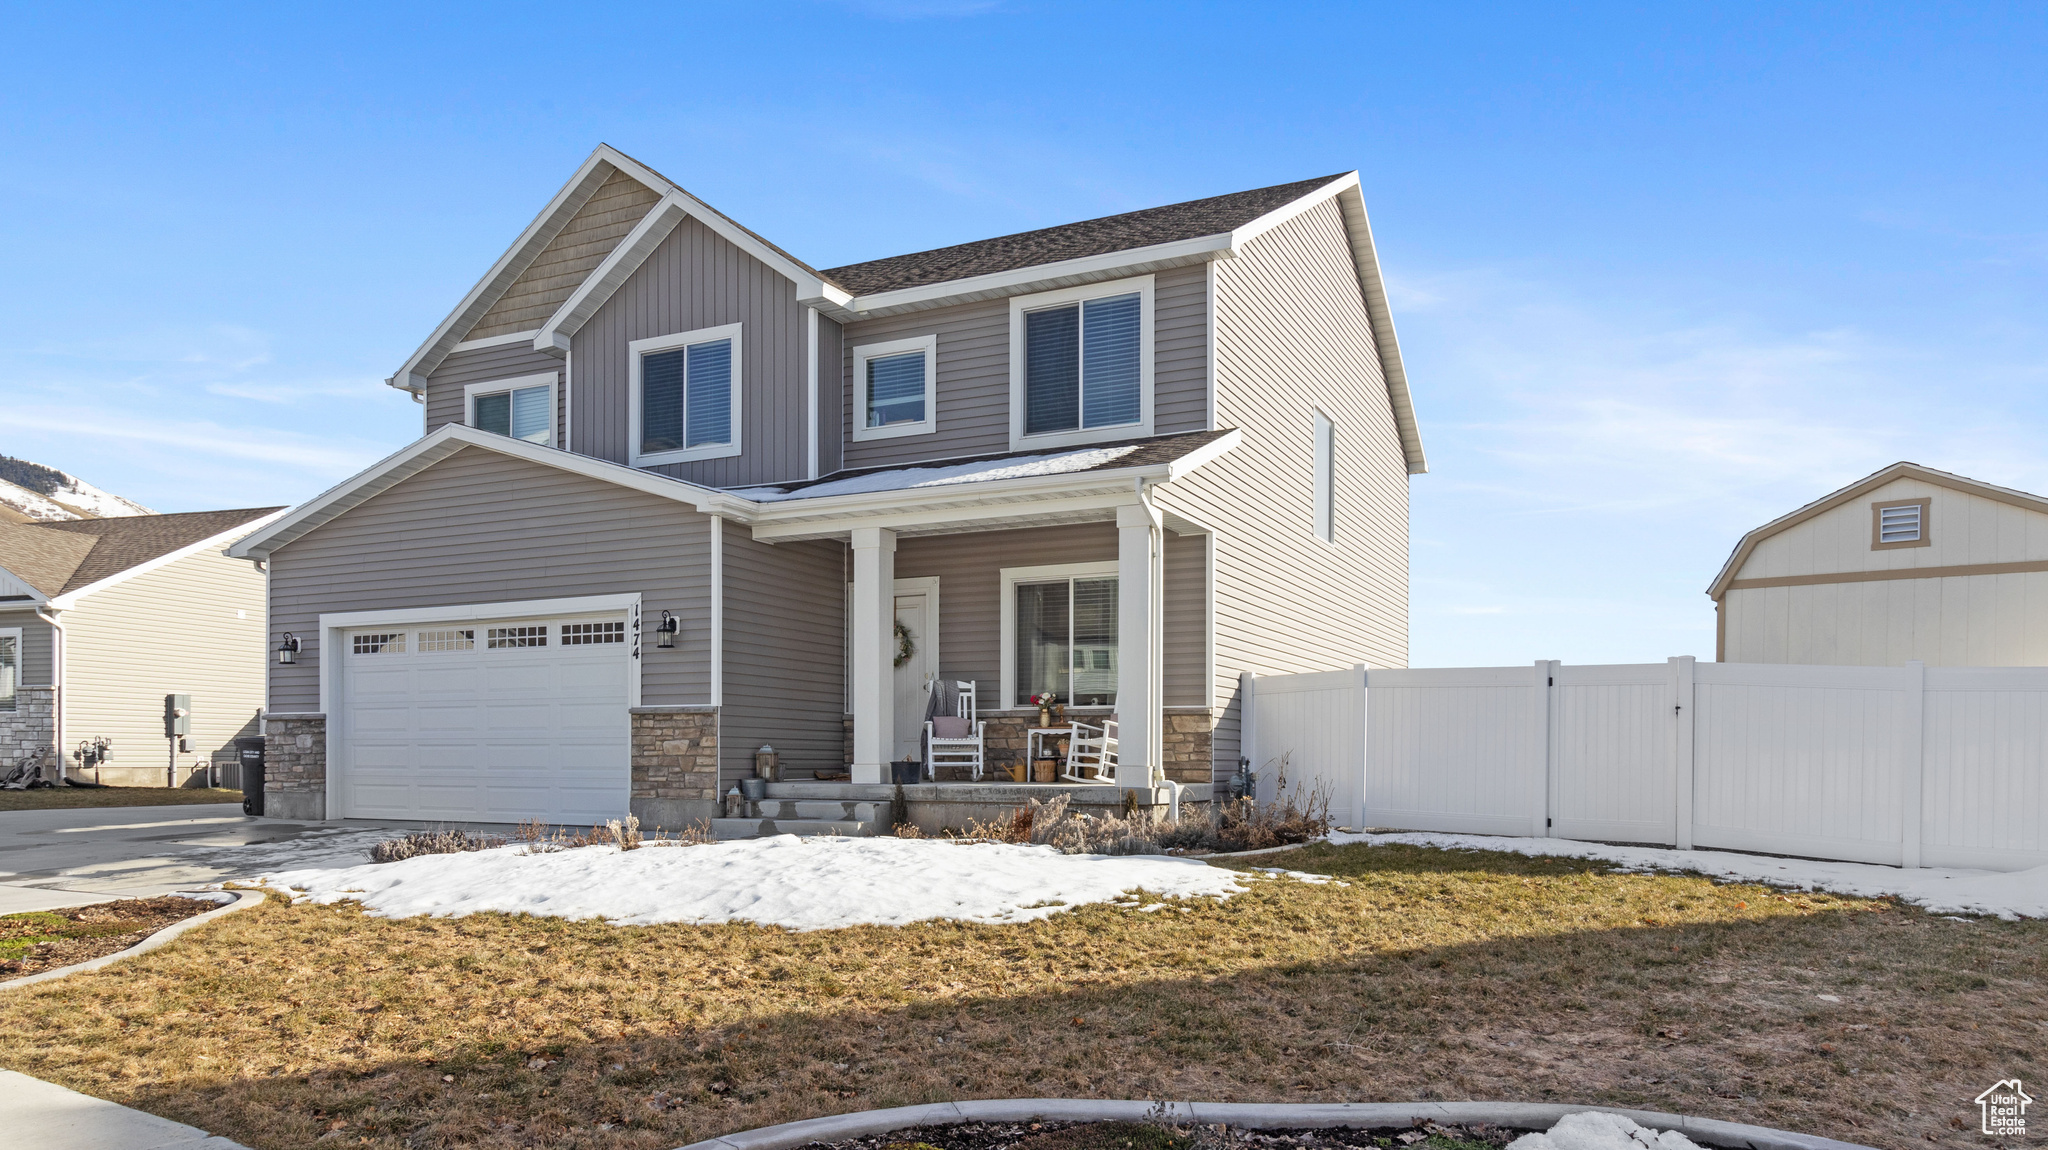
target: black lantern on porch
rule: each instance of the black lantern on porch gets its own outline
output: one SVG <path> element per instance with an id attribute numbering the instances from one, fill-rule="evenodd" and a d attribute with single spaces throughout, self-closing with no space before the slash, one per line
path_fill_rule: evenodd
<path id="1" fill-rule="evenodd" d="M 668 611 L 663 609 L 660 622 L 655 629 L 656 646 L 660 649 L 672 649 L 675 644 L 675 639 L 680 629 L 680 620 Z"/>
<path id="2" fill-rule="evenodd" d="M 296 657 L 301 648 L 300 641 L 292 633 L 286 632 L 283 637 L 282 641 L 276 653 L 278 663 L 282 665 L 295 665 Z"/>

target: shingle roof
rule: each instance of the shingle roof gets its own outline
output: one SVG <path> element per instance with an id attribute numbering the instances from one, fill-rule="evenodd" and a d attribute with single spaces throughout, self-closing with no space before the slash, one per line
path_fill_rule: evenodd
<path id="1" fill-rule="evenodd" d="M 755 486 L 750 490 L 769 490 L 791 495 L 815 487 L 875 474 L 959 469 L 966 465 L 1027 460 L 1039 457 L 1104 452 L 1121 447 L 1135 448 L 1095 465 L 1078 467 L 1067 473 L 1136 468 L 1171 463 L 1232 432 L 1231 428 L 1102 442 L 1079 447 L 1042 448 L 841 470 L 813 480 L 778 484 L 767 487 Z M 727 489 L 745 495 L 751 488 L 742 487 Z"/>
<path id="2" fill-rule="evenodd" d="M 857 295 L 872 294 L 1229 232 L 1340 178 L 1334 175 L 1228 194 L 823 270 L 820 274 Z"/>
<path id="3" fill-rule="evenodd" d="M 68 593 L 282 509 L 272 507 L 19 524 L 0 523 L 0 566 L 51 596 Z"/>

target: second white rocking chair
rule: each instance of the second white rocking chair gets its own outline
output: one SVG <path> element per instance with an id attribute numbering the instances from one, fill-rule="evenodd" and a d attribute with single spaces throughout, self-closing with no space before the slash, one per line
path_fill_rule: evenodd
<path id="1" fill-rule="evenodd" d="M 979 781 L 983 775 L 985 760 L 985 721 L 978 720 L 975 684 L 971 681 L 957 681 L 955 685 L 956 699 L 955 715 L 937 715 L 925 723 L 925 772 L 928 780 L 937 781 L 937 769 L 942 766 L 970 768 L 972 779 Z M 935 681 L 932 690 L 940 690 L 940 684 Z"/>
<path id="2" fill-rule="evenodd" d="M 1100 728 L 1077 722 L 1073 724 L 1065 770 L 1061 776 L 1063 781 L 1094 784 L 1115 784 L 1118 758 L 1117 720 L 1111 716 Z"/>

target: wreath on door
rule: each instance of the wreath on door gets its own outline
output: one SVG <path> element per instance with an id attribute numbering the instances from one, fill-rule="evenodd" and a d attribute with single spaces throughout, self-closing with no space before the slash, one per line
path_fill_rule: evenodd
<path id="1" fill-rule="evenodd" d="M 900 668 L 912 658 L 916 649 L 911 633 L 901 620 L 894 623 L 894 635 L 896 643 L 896 654 L 892 666 Z"/>

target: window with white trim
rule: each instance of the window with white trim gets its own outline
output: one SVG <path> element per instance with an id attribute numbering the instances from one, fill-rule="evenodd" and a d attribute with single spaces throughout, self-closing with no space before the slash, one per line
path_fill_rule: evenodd
<path id="1" fill-rule="evenodd" d="M 1323 541 L 1334 543 L 1334 505 L 1336 436 L 1333 422 L 1318 410 L 1313 417 L 1313 521 L 1315 534 Z"/>
<path id="2" fill-rule="evenodd" d="M 563 624 L 561 642 L 563 646 L 621 643 L 625 642 L 625 624 L 621 621 L 608 622 Z"/>
<path id="3" fill-rule="evenodd" d="M 1034 695 L 1051 694 L 1058 702 L 1080 706 L 1113 706 L 1117 696 L 1118 656 L 1118 581 L 1115 563 L 1007 569 L 1002 572 L 1006 706 L 1029 706 Z"/>
<path id="4" fill-rule="evenodd" d="M 741 324 L 730 325 L 633 341 L 629 344 L 632 454 L 634 465 L 670 463 L 738 455 L 741 429 Z"/>
<path id="5" fill-rule="evenodd" d="M 418 644 L 417 648 L 420 653 L 473 650 L 475 633 L 472 628 L 420 631 L 417 637 Z"/>
<path id="6" fill-rule="evenodd" d="M 402 654 L 406 649 L 406 632 L 393 632 L 391 633 L 378 633 L 356 634 L 352 636 L 352 651 L 353 655 Z"/>
<path id="7" fill-rule="evenodd" d="M 11 712 L 17 710 L 17 704 L 23 654 L 22 630 L 18 628 L 0 628 L 0 711 Z"/>
<path id="8" fill-rule="evenodd" d="M 936 429 L 936 335 L 928 335 L 853 348 L 854 377 L 857 393 L 853 438 L 860 441 L 930 433 Z"/>
<path id="9" fill-rule="evenodd" d="M 1153 277 L 1145 276 L 1011 299 L 1012 446 L 1057 446 L 1149 435 L 1153 424 Z"/>
<path id="10" fill-rule="evenodd" d="M 548 645 L 549 629 L 545 624 L 496 627 L 487 628 L 487 649 L 497 649 L 543 647 Z"/>
<path id="11" fill-rule="evenodd" d="M 516 378 L 465 385 L 465 419 L 468 425 L 486 431 L 550 447 L 555 443 L 556 376 L 553 372 Z"/>

